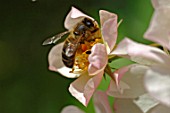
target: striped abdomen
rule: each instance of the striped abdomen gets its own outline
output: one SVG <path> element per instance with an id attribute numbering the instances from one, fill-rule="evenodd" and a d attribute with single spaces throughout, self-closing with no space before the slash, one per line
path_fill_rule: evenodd
<path id="1" fill-rule="evenodd" d="M 77 39 L 73 38 L 75 37 L 69 36 L 66 40 L 63 47 L 62 56 L 62 60 L 65 65 L 66 66 L 70 68 L 72 68 L 74 64 L 75 54 L 77 49 L 78 43 L 77 44 Z"/>

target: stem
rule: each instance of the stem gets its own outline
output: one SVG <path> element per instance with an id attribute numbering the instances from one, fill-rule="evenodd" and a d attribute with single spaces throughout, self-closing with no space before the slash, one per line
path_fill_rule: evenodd
<path id="1" fill-rule="evenodd" d="M 110 66 L 107 64 L 104 71 L 105 72 L 112 78 L 112 80 L 116 81 L 114 80 L 116 79 L 112 76 L 112 72 Z"/>
<path id="2" fill-rule="evenodd" d="M 110 63 L 114 60 L 120 58 L 122 58 L 116 55 L 111 55 L 113 56 L 109 56 L 108 61 Z"/>

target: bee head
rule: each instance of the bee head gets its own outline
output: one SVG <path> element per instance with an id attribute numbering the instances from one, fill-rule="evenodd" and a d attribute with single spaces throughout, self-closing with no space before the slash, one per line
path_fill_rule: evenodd
<path id="1" fill-rule="evenodd" d="M 86 31 L 90 31 L 90 32 L 94 31 L 96 25 L 95 24 L 93 20 L 88 18 L 84 18 L 82 21 L 82 23 L 79 23 L 75 29 L 74 32 L 75 35 L 78 36 L 86 33 Z"/>

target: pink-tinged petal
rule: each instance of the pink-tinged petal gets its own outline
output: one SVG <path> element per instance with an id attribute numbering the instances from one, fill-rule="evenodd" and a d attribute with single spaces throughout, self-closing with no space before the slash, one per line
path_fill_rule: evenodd
<path id="1" fill-rule="evenodd" d="M 71 84 L 69 88 L 69 90 L 72 95 L 73 96 L 77 99 L 85 106 L 87 106 L 96 88 L 97 88 L 101 81 L 103 76 L 103 72 L 101 73 L 100 73 L 92 77 L 91 78 L 88 74 L 87 76 L 87 73 L 82 74 L 81 76 L 72 83 Z"/>
<path id="2" fill-rule="evenodd" d="M 144 81 L 145 82 L 145 86 L 149 94 L 155 98 L 162 103 L 170 107 L 170 70 L 169 66 L 170 64 L 167 64 L 167 68 L 165 65 L 152 66 L 146 73 Z"/>
<path id="3" fill-rule="evenodd" d="M 63 64 L 62 59 L 62 52 L 63 44 L 65 43 L 60 43 L 62 44 L 59 44 L 53 47 L 49 53 L 48 57 L 49 65 L 49 70 L 53 71 L 58 72 L 64 76 L 70 78 L 75 78 L 79 76 L 81 74 L 74 74 L 69 72 L 73 69 L 69 68 L 68 68 Z"/>
<path id="4" fill-rule="evenodd" d="M 62 113 L 86 113 L 83 111 L 79 108 L 73 105 L 69 105 L 69 106 L 64 107 L 61 112 Z"/>
<path id="5" fill-rule="evenodd" d="M 99 11 L 101 26 L 101 30 L 104 41 L 106 42 L 110 49 L 110 51 L 108 51 L 109 54 L 111 50 L 112 50 L 116 43 L 118 31 L 117 30 L 118 25 L 117 22 L 117 15 L 113 13 L 103 10 L 101 10 Z"/>
<path id="6" fill-rule="evenodd" d="M 158 105 L 148 112 L 149 113 L 169 113 L 170 111 L 170 107 L 168 107 L 160 104 Z"/>
<path id="7" fill-rule="evenodd" d="M 170 59 L 168 55 L 163 51 L 155 47 L 150 46 L 138 43 L 131 40 L 127 38 L 126 38 L 120 42 L 113 52 L 109 53 L 112 54 L 128 58 L 135 62 L 140 63 L 138 64 L 151 65 L 160 63 L 164 64 L 165 62 L 165 60 L 161 58 L 165 57 L 163 58 L 168 59 L 169 59 L 170 62 Z"/>
<path id="8" fill-rule="evenodd" d="M 147 94 L 143 94 L 145 95 L 142 95 L 132 101 L 144 112 L 142 113 L 148 113 L 149 110 L 153 108 L 157 105 L 159 104 L 159 102 L 149 95 Z"/>
<path id="9" fill-rule="evenodd" d="M 127 66 L 123 67 L 117 70 L 112 74 L 114 75 L 112 75 L 115 80 L 117 87 L 119 84 L 121 79 L 126 72 L 128 72 L 128 71 L 131 66 Z"/>
<path id="10" fill-rule="evenodd" d="M 105 46 L 104 45 L 104 44 L 97 43 L 99 44 L 95 44 L 93 47 L 92 46 L 91 53 L 88 58 L 90 64 L 89 65 L 88 69 L 89 75 L 95 75 L 99 73 L 104 70 L 105 66 L 107 65 L 108 59 L 108 58 Z"/>
<path id="11" fill-rule="evenodd" d="M 133 99 L 129 99 L 115 98 L 114 105 L 114 109 L 115 113 L 143 113 L 135 104 L 133 101 Z"/>
<path id="12" fill-rule="evenodd" d="M 170 5 L 170 0 L 151 0 L 154 8 L 160 8 L 158 7 L 166 6 Z"/>
<path id="13" fill-rule="evenodd" d="M 154 8 L 158 8 L 160 5 L 158 1 L 159 0 L 151 0 L 152 4 Z"/>
<path id="14" fill-rule="evenodd" d="M 121 81 L 121 79 L 126 72 L 128 72 L 128 71 L 130 67 L 131 66 L 124 66 L 126 67 L 122 67 L 122 68 L 117 70 L 112 74 L 112 78 L 114 78 L 114 82 L 112 79 L 110 82 L 110 83 L 107 93 L 111 95 L 113 95 L 109 93 L 112 93 L 113 91 L 116 92 L 120 92 L 118 93 L 123 94 L 123 91 L 131 88 L 127 85 L 129 84 L 124 83 L 126 82 Z M 111 87 L 111 91 L 110 89 Z"/>
<path id="15" fill-rule="evenodd" d="M 65 28 L 69 30 L 73 28 L 75 25 L 81 21 L 82 21 L 83 18 L 86 17 L 91 19 L 94 20 L 93 18 L 83 13 L 74 7 L 72 7 L 71 10 L 66 17 L 64 24 Z"/>
<path id="16" fill-rule="evenodd" d="M 107 94 L 105 92 L 101 91 L 96 91 L 94 94 L 93 100 L 96 113 L 112 113 L 112 110 L 109 103 Z"/>
<path id="17" fill-rule="evenodd" d="M 116 95 L 117 94 L 122 96 L 125 90 L 129 90 L 130 88 L 130 86 L 126 83 L 122 81 L 121 82 L 120 80 L 118 85 L 116 84 L 115 83 L 112 79 L 110 82 L 109 88 L 108 86 L 107 94 L 111 96 L 114 96 L 116 91 Z M 118 97 L 119 97 L 119 96 L 118 95 Z"/>
<path id="18" fill-rule="evenodd" d="M 151 111 L 155 111 L 156 110 L 151 110 L 149 109 L 154 109 L 158 106 L 155 105 L 158 105 L 158 102 L 148 95 L 147 94 L 143 94 L 145 95 L 142 95 L 139 97 L 135 99 L 128 99 L 116 98 L 114 104 L 114 109 L 115 113 L 155 113 L 155 112 L 151 112 Z M 156 112 L 157 113 L 165 113 L 163 112 Z"/>
<path id="19" fill-rule="evenodd" d="M 122 74 L 124 75 L 121 75 L 124 70 L 125 72 L 124 68 L 120 68 L 119 71 L 116 71 L 117 76 L 121 76 L 121 78 L 119 82 L 118 87 L 116 85 L 112 80 L 107 91 L 108 95 L 118 98 L 135 98 L 146 93 L 143 82 L 143 78 L 145 73 L 148 68 L 147 66 L 139 65 L 134 65 L 136 64 L 132 65 L 128 67 L 130 69 L 125 73 Z"/>
<path id="20" fill-rule="evenodd" d="M 166 6 L 167 7 L 160 7 L 156 9 L 153 16 L 149 27 L 145 33 L 145 38 L 154 42 L 156 42 L 160 44 L 165 47 L 167 47 L 170 51 L 170 20 L 169 22 L 170 18 L 170 14 L 169 16 L 170 8 L 170 7 Z"/>

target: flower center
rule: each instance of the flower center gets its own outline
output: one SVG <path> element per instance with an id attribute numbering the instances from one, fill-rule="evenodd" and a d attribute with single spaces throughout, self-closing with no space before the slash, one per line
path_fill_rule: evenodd
<path id="1" fill-rule="evenodd" d="M 93 35 L 88 38 L 81 44 L 80 45 L 77 49 L 75 56 L 75 58 L 74 65 L 72 69 L 72 73 L 75 73 L 85 71 L 88 69 L 89 61 L 88 62 L 88 57 L 91 53 L 91 49 L 95 44 L 99 43 L 103 43 L 100 33 Z M 89 40 L 92 39 L 94 40 Z"/>

